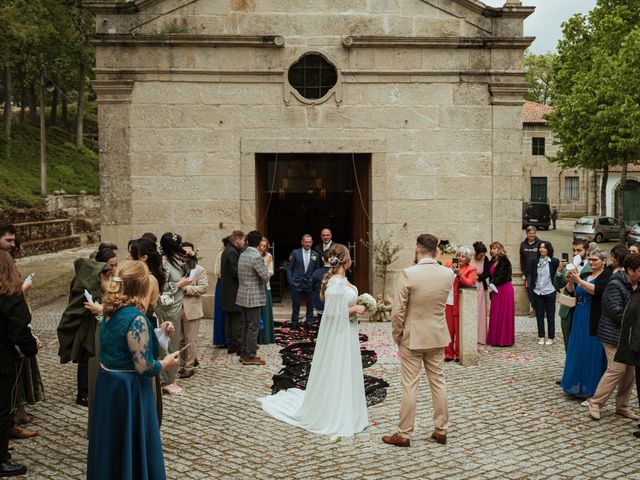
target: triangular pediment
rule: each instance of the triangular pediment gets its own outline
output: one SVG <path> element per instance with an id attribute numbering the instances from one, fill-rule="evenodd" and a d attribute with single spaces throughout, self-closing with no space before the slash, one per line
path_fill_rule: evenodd
<path id="1" fill-rule="evenodd" d="M 359 36 L 474 37 L 492 36 L 494 18 L 503 16 L 505 9 L 488 6 L 478 0 L 390 0 L 375 2 L 368 2 L 360 0 L 195 0 L 134 0 L 126 2 L 119 1 L 91 0 L 87 4 L 96 14 L 108 16 L 128 16 L 125 32 L 121 26 L 116 33 L 125 34 L 263 35 L 276 35 L 286 37 L 317 37 L 354 35 Z M 530 13 L 529 7 L 520 7 L 523 11 L 523 18 Z"/>

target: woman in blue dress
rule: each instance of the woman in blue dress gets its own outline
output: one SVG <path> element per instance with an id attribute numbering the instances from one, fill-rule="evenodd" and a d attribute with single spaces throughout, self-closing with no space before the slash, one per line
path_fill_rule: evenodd
<path id="1" fill-rule="evenodd" d="M 151 291 L 148 266 L 142 261 L 127 261 L 118 268 L 103 302 L 104 319 L 100 325 L 100 364 L 95 393 L 94 411 L 90 421 L 87 474 L 88 480 L 105 480 L 117 478 L 123 480 L 166 479 L 162 447 L 151 379 L 161 371 L 176 366 L 179 351 L 168 355 L 161 361 L 153 359 L 158 356 L 159 346 L 152 326 L 145 314 Z"/>
<path id="2" fill-rule="evenodd" d="M 214 298 L 214 311 L 213 334 L 213 345 L 222 348 L 227 346 L 227 340 L 226 336 L 229 332 L 225 332 L 224 323 L 225 325 L 225 313 L 222 309 L 221 304 L 221 278 L 220 274 L 221 266 L 221 259 L 223 251 L 230 243 L 229 236 L 222 239 L 223 249 L 217 254 L 214 267 L 214 277 L 216 278 L 216 282 Z"/>
<path id="3" fill-rule="evenodd" d="M 567 274 L 568 283 L 567 290 L 575 291 L 576 303 L 573 313 L 571 331 L 567 351 L 565 367 L 561 385 L 566 394 L 581 398 L 591 397 L 595 392 L 599 382 L 607 367 L 606 357 L 603 345 L 596 337 L 590 335 L 590 316 L 592 300 L 595 289 L 595 280 L 602 272 L 606 263 L 607 253 L 599 249 L 592 249 L 587 256 L 592 272 L 587 278 L 581 278 L 576 268 Z"/>

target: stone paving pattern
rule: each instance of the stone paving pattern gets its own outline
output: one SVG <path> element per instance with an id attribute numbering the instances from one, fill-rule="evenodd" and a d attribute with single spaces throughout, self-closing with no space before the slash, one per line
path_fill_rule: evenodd
<path id="1" fill-rule="evenodd" d="M 178 382 L 186 390 L 183 396 L 165 396 L 162 433 L 168 477 L 172 479 L 278 479 L 348 479 L 419 478 L 433 479 L 640 478 L 640 441 L 631 435 L 636 423 L 615 415 L 613 403 L 607 405 L 600 423 L 590 420 L 580 402 L 566 397 L 555 383 L 562 373 L 564 352 L 561 340 L 552 346 L 538 346 L 534 318 L 517 318 L 517 344 L 511 348 L 481 347 L 479 366 L 466 369 L 454 363 L 446 364 L 449 392 L 450 428 L 446 447 L 427 441 L 433 427 L 430 394 L 426 377 L 419 394 L 416 428 L 410 449 L 383 445 L 380 436 L 395 432 L 401 393 L 398 358 L 389 336 L 389 324 L 362 324 L 362 332 L 370 335 L 368 346 L 379 353 L 379 362 L 366 371 L 385 378 L 390 384 L 386 401 L 369 409 L 370 427 L 354 438 L 332 443 L 328 437 L 315 435 L 272 419 L 262 411 L 256 399 L 270 393 L 271 376 L 281 367 L 277 345 L 262 346 L 260 352 L 268 361 L 265 367 L 240 366 L 236 357 L 210 345 L 212 320 L 203 320 L 200 331 L 200 366 L 195 376 Z M 87 409 L 75 405 L 75 364 L 59 365 L 55 329 L 66 300 L 63 296 L 35 308 L 33 327 L 45 344 L 38 357 L 48 399 L 28 409 L 36 418 L 32 426 L 40 433 L 35 439 L 15 441 L 14 459 L 29 465 L 28 479 L 72 479 L 85 478 Z M 287 314 L 282 309 L 276 314 L 281 318 Z M 638 409 L 634 394 L 631 407 Z"/>

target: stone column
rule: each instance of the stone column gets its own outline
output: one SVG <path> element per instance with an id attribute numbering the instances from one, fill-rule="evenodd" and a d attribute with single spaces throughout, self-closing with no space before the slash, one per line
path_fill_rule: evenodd
<path id="1" fill-rule="evenodd" d="M 100 181 L 101 203 L 101 239 L 117 243 L 126 254 L 126 245 L 131 236 L 131 211 L 132 193 L 131 189 L 130 126 L 131 94 L 134 84 L 133 80 L 95 80 L 92 85 L 97 95 L 99 132 Z"/>
<path id="2" fill-rule="evenodd" d="M 459 324 L 460 346 L 460 364 L 466 367 L 477 365 L 478 358 L 477 351 L 477 291 L 475 287 L 461 287 L 459 299 Z"/>

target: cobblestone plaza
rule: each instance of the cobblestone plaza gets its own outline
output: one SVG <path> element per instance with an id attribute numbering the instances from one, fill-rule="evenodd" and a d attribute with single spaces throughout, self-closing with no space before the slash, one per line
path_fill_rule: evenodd
<path id="1" fill-rule="evenodd" d="M 447 446 L 427 441 L 432 429 L 430 396 L 426 378 L 420 390 L 416 428 L 410 449 L 384 445 L 379 438 L 395 431 L 401 392 L 398 357 L 390 339 L 390 324 L 362 324 L 361 331 L 369 335 L 368 347 L 377 350 L 378 362 L 364 372 L 384 377 L 390 384 L 386 401 L 369 409 L 370 427 L 354 438 L 333 443 L 326 437 L 312 434 L 275 420 L 263 413 L 256 399 L 270 393 L 271 377 L 281 367 L 277 345 L 262 346 L 260 353 L 268 360 L 265 367 L 244 366 L 224 351 L 210 346 L 212 322 L 203 320 L 200 331 L 200 366 L 196 375 L 178 383 L 186 390 L 183 396 L 165 396 L 162 433 L 168 477 L 211 479 L 325 478 L 348 479 L 408 478 L 449 479 L 510 478 L 640 478 L 639 441 L 632 436 L 634 422 L 615 415 L 613 405 L 606 405 L 601 422 L 589 420 L 585 406 L 565 396 L 554 382 L 562 375 L 564 355 L 562 343 L 538 347 L 533 318 L 517 317 L 517 345 L 507 349 L 481 347 L 479 366 L 466 369 L 454 363 L 446 364 L 449 391 L 450 427 Z M 85 477 L 87 409 L 75 405 L 75 366 L 58 364 L 55 329 L 66 299 L 60 299 L 34 309 L 34 329 L 45 345 L 38 356 L 48 400 L 29 409 L 36 417 L 32 427 L 40 433 L 35 439 L 14 441 L 14 458 L 29 465 L 29 479 L 75 479 Z M 279 307 L 279 317 L 286 315 Z M 634 395 L 631 406 L 637 405 Z"/>

